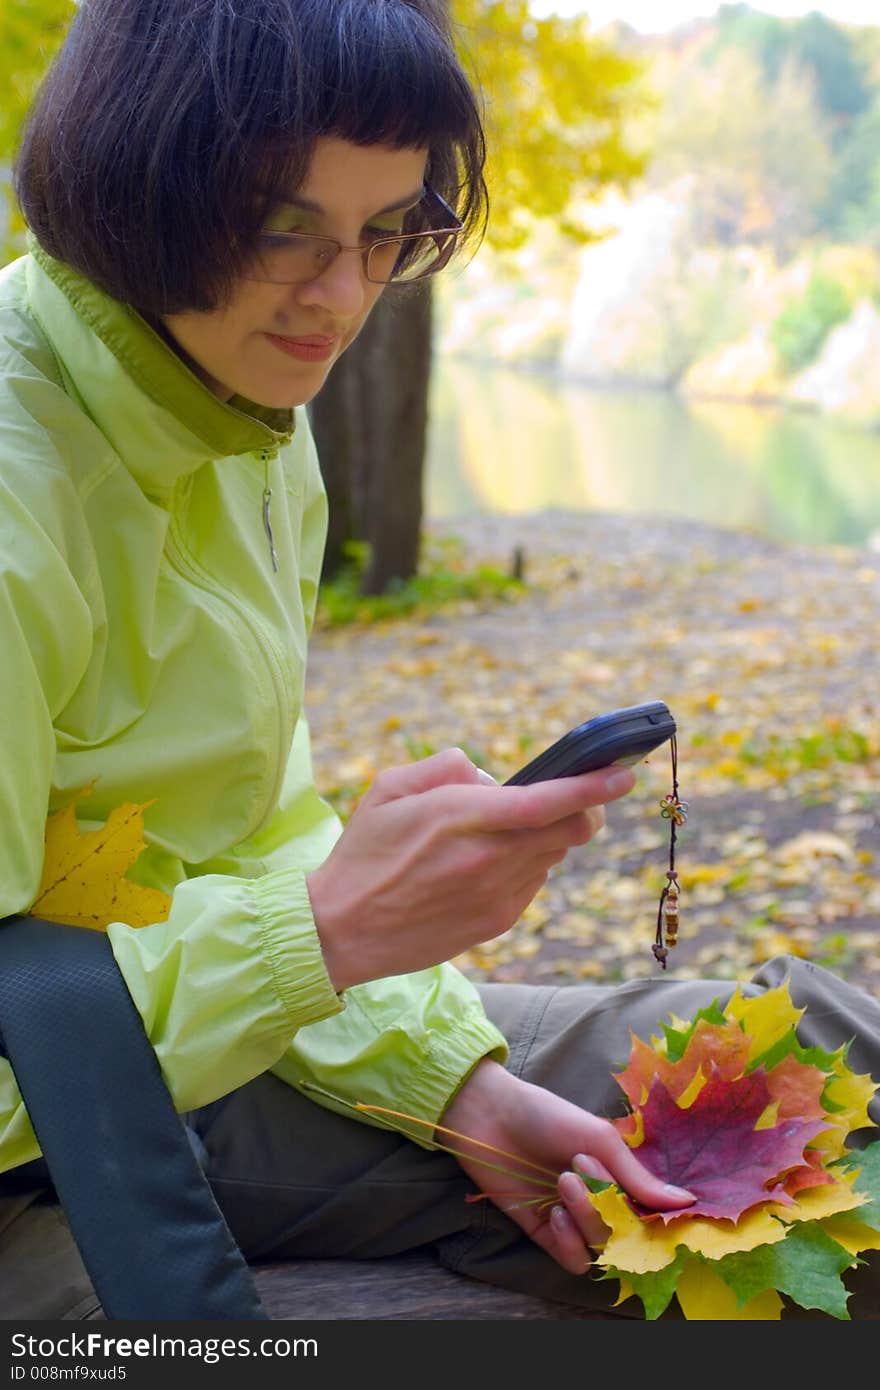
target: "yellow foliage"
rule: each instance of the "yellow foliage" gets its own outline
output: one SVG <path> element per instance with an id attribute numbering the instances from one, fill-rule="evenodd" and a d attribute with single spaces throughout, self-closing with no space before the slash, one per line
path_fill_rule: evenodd
<path id="1" fill-rule="evenodd" d="M 796 1009 L 791 1001 L 786 982 L 784 986 L 747 998 L 742 995 L 742 988 L 739 984 L 724 1010 L 726 1016 L 737 1020 L 750 1040 L 750 1059 L 758 1058 L 789 1032 L 802 1018 L 805 1009 Z"/>
<path id="2" fill-rule="evenodd" d="M 160 891 L 132 883 L 123 877 L 144 849 L 143 812 L 149 804 L 126 803 L 113 810 L 103 828 L 82 834 L 76 821 L 76 805 L 92 788 L 87 787 L 47 820 L 43 871 L 37 895 L 28 915 L 101 931 L 117 920 L 136 927 L 167 919 L 172 899 Z"/>
<path id="3" fill-rule="evenodd" d="M 709 1259 L 719 1259 L 726 1254 L 754 1249 L 761 1245 L 782 1241 L 787 1233 L 785 1225 L 771 1215 L 766 1207 L 746 1212 L 738 1222 L 701 1217 L 685 1217 L 665 1223 L 661 1220 L 644 1221 L 633 1211 L 621 1188 L 610 1187 L 589 1195 L 591 1202 L 611 1232 L 597 1261 L 603 1268 L 615 1268 L 638 1274 L 657 1272 L 672 1262 L 680 1245 Z"/>
<path id="4" fill-rule="evenodd" d="M 838 1057 L 835 1066 L 836 1075 L 828 1082 L 826 1089 L 829 1102 L 836 1107 L 833 1116 L 836 1128 L 821 1134 L 813 1141 L 813 1147 L 830 1156 L 840 1156 L 844 1151 L 847 1132 L 872 1125 L 872 1121 L 868 1112 L 868 1106 L 877 1088 L 869 1074 L 857 1075 L 848 1070 L 842 1058 Z"/>
<path id="5" fill-rule="evenodd" d="M 880 1249 L 880 1232 L 860 1221 L 856 1217 L 844 1216 L 835 1216 L 822 1223 L 825 1234 L 855 1256 L 866 1250 Z"/>
<path id="6" fill-rule="evenodd" d="M 808 945 L 791 934 L 776 930 L 764 934 L 761 939 L 755 942 L 753 953 L 755 961 L 761 963 L 781 954 L 786 954 L 802 958 L 808 958 L 810 954 Z"/>
<path id="7" fill-rule="evenodd" d="M 702 1262 L 694 1260 L 686 1264 L 676 1285 L 676 1296 L 687 1320 L 780 1320 L 783 1303 L 778 1293 L 773 1289 L 763 1290 L 742 1307 L 738 1307 L 735 1292 Z"/>
<path id="8" fill-rule="evenodd" d="M 835 1177 L 834 1183 L 800 1190 L 793 1205 L 770 1203 L 766 1210 L 788 1225 L 803 1221 L 814 1221 L 837 1216 L 844 1212 L 852 1210 L 864 1204 L 866 1198 L 854 1190 L 856 1179 L 854 1170 L 842 1170 L 831 1167 L 827 1170 Z"/>
<path id="9" fill-rule="evenodd" d="M 687 1109 L 693 1104 L 706 1083 L 706 1079 L 701 1066 L 698 1066 L 690 1083 L 676 1099 L 676 1104 L 682 1109 Z"/>
<path id="10" fill-rule="evenodd" d="M 493 209 L 488 239 L 498 247 L 522 245 L 535 219 L 553 218 L 560 230 L 578 241 L 590 239 L 590 229 L 568 211 L 573 202 L 594 200 L 611 184 L 625 186 L 642 172 L 646 159 L 627 144 L 626 119 L 649 105 L 642 61 L 619 52 L 591 33 L 586 19 L 534 18 L 527 0 L 453 0 L 452 12 L 463 62 L 473 71 L 485 95 L 485 115 L 490 153 L 486 171 Z"/>
<path id="11" fill-rule="evenodd" d="M 3 0 L 0 10 L 0 165 L 10 160 L 16 149 L 23 120 L 50 59 L 62 41 L 76 8 L 74 0 Z M 9 185 L 2 190 L 9 205 L 13 233 L 21 233 L 21 219 Z M 16 243 L 0 247 L 4 258 L 21 253 L 22 245 Z"/>
<path id="12" fill-rule="evenodd" d="M 724 884 L 730 876 L 730 866 L 723 862 L 702 864 L 691 863 L 679 870 L 679 881 L 683 889 L 689 889 L 702 885 Z"/>

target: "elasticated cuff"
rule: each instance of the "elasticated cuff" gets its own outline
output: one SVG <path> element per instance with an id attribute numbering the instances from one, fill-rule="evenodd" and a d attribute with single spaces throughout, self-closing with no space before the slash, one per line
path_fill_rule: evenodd
<path id="1" fill-rule="evenodd" d="M 412 1069 L 400 1094 L 400 1110 L 434 1122 L 438 1121 L 453 1097 L 476 1065 L 487 1057 L 504 1064 L 509 1056 L 509 1047 L 505 1038 L 483 1013 L 475 1011 L 462 1018 L 450 1022 L 450 1027 L 417 1069 Z M 411 1137 L 423 1147 L 434 1148 L 427 1131 L 419 1126 L 419 1133 L 411 1133 Z"/>
<path id="2" fill-rule="evenodd" d="M 262 943 L 271 967 L 276 988 L 290 1018 L 292 1031 L 340 1012 L 345 1007 L 344 1001 L 335 991 L 326 969 L 314 920 L 304 872 L 283 868 L 253 881 L 254 900 L 259 917 Z"/>

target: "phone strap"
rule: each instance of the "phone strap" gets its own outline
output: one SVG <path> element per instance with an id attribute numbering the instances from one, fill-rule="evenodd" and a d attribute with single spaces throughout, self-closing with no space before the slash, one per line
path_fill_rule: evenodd
<path id="1" fill-rule="evenodd" d="M 62 1209 L 107 1318 L 151 1320 L 267 1319 L 251 1273 L 229 1229 L 192 1148 L 105 933 L 27 917 L 0 920 L 0 1053 L 10 1061 Z"/>

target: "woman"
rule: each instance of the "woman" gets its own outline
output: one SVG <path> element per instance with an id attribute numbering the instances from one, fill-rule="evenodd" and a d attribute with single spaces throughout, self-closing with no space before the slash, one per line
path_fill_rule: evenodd
<path id="1" fill-rule="evenodd" d="M 304 410 L 380 296 L 438 271 L 484 219 L 483 139 L 476 99 L 456 59 L 438 0 L 179 0 L 86 0 L 35 105 L 20 151 L 15 184 L 31 236 L 29 254 L 3 272 L 0 426 L 0 649 L 6 655 L 0 721 L 0 917 L 28 911 L 41 876 L 45 816 L 88 787 L 77 809 L 83 826 L 102 824 L 123 801 L 146 803 L 146 848 L 132 876 L 172 897 L 167 921 L 108 927 L 112 948 L 179 1111 L 187 1113 L 223 1211 L 247 1256 L 375 1255 L 431 1243 L 444 1261 L 487 1280 L 575 1302 L 609 1304 L 606 1287 L 581 1279 L 603 1230 L 572 1170 L 615 1177 L 634 1197 L 666 1211 L 693 1199 L 653 1178 L 605 1119 L 616 1093 L 608 1071 L 626 1052 L 630 1028 L 644 1036 L 671 1010 L 684 1016 L 731 986 L 674 982 L 606 989 L 476 988 L 446 962 L 467 947 L 508 930 L 570 846 L 587 842 L 603 824 L 603 806 L 634 785 L 622 768 L 524 788 L 499 788 L 457 749 L 380 775 L 344 829 L 313 787 L 303 700 L 307 637 L 314 610 L 325 532 L 325 499 Z M 97 1305 L 60 1214 L 21 1192 L 1 1198 L 0 1316 L 54 1318 L 92 1315 Z M 559 1170 L 559 1199 L 549 1216 L 463 1201 L 473 1185 L 492 1188 L 483 1165 L 434 1151 L 429 1130 L 413 1142 L 350 1116 L 354 1101 L 406 1110 Z M 11 1070 L 0 1062 L 0 1169 L 12 1174 L 39 1155 Z M 844 1036 L 878 1034 L 876 1003 L 842 987 L 826 1023 Z M 790 963 L 775 962 L 751 988 L 777 983 Z M 2 1276 L 15 1251 L 16 1280 Z"/>

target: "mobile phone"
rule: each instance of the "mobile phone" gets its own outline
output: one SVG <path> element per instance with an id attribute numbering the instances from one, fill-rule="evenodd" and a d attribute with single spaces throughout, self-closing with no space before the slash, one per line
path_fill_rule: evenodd
<path id="1" fill-rule="evenodd" d="M 615 765 L 633 765 L 676 733 L 676 723 L 665 702 L 656 700 L 616 710 L 594 717 L 572 729 L 508 779 L 504 785 L 520 785 L 574 775 Z"/>

